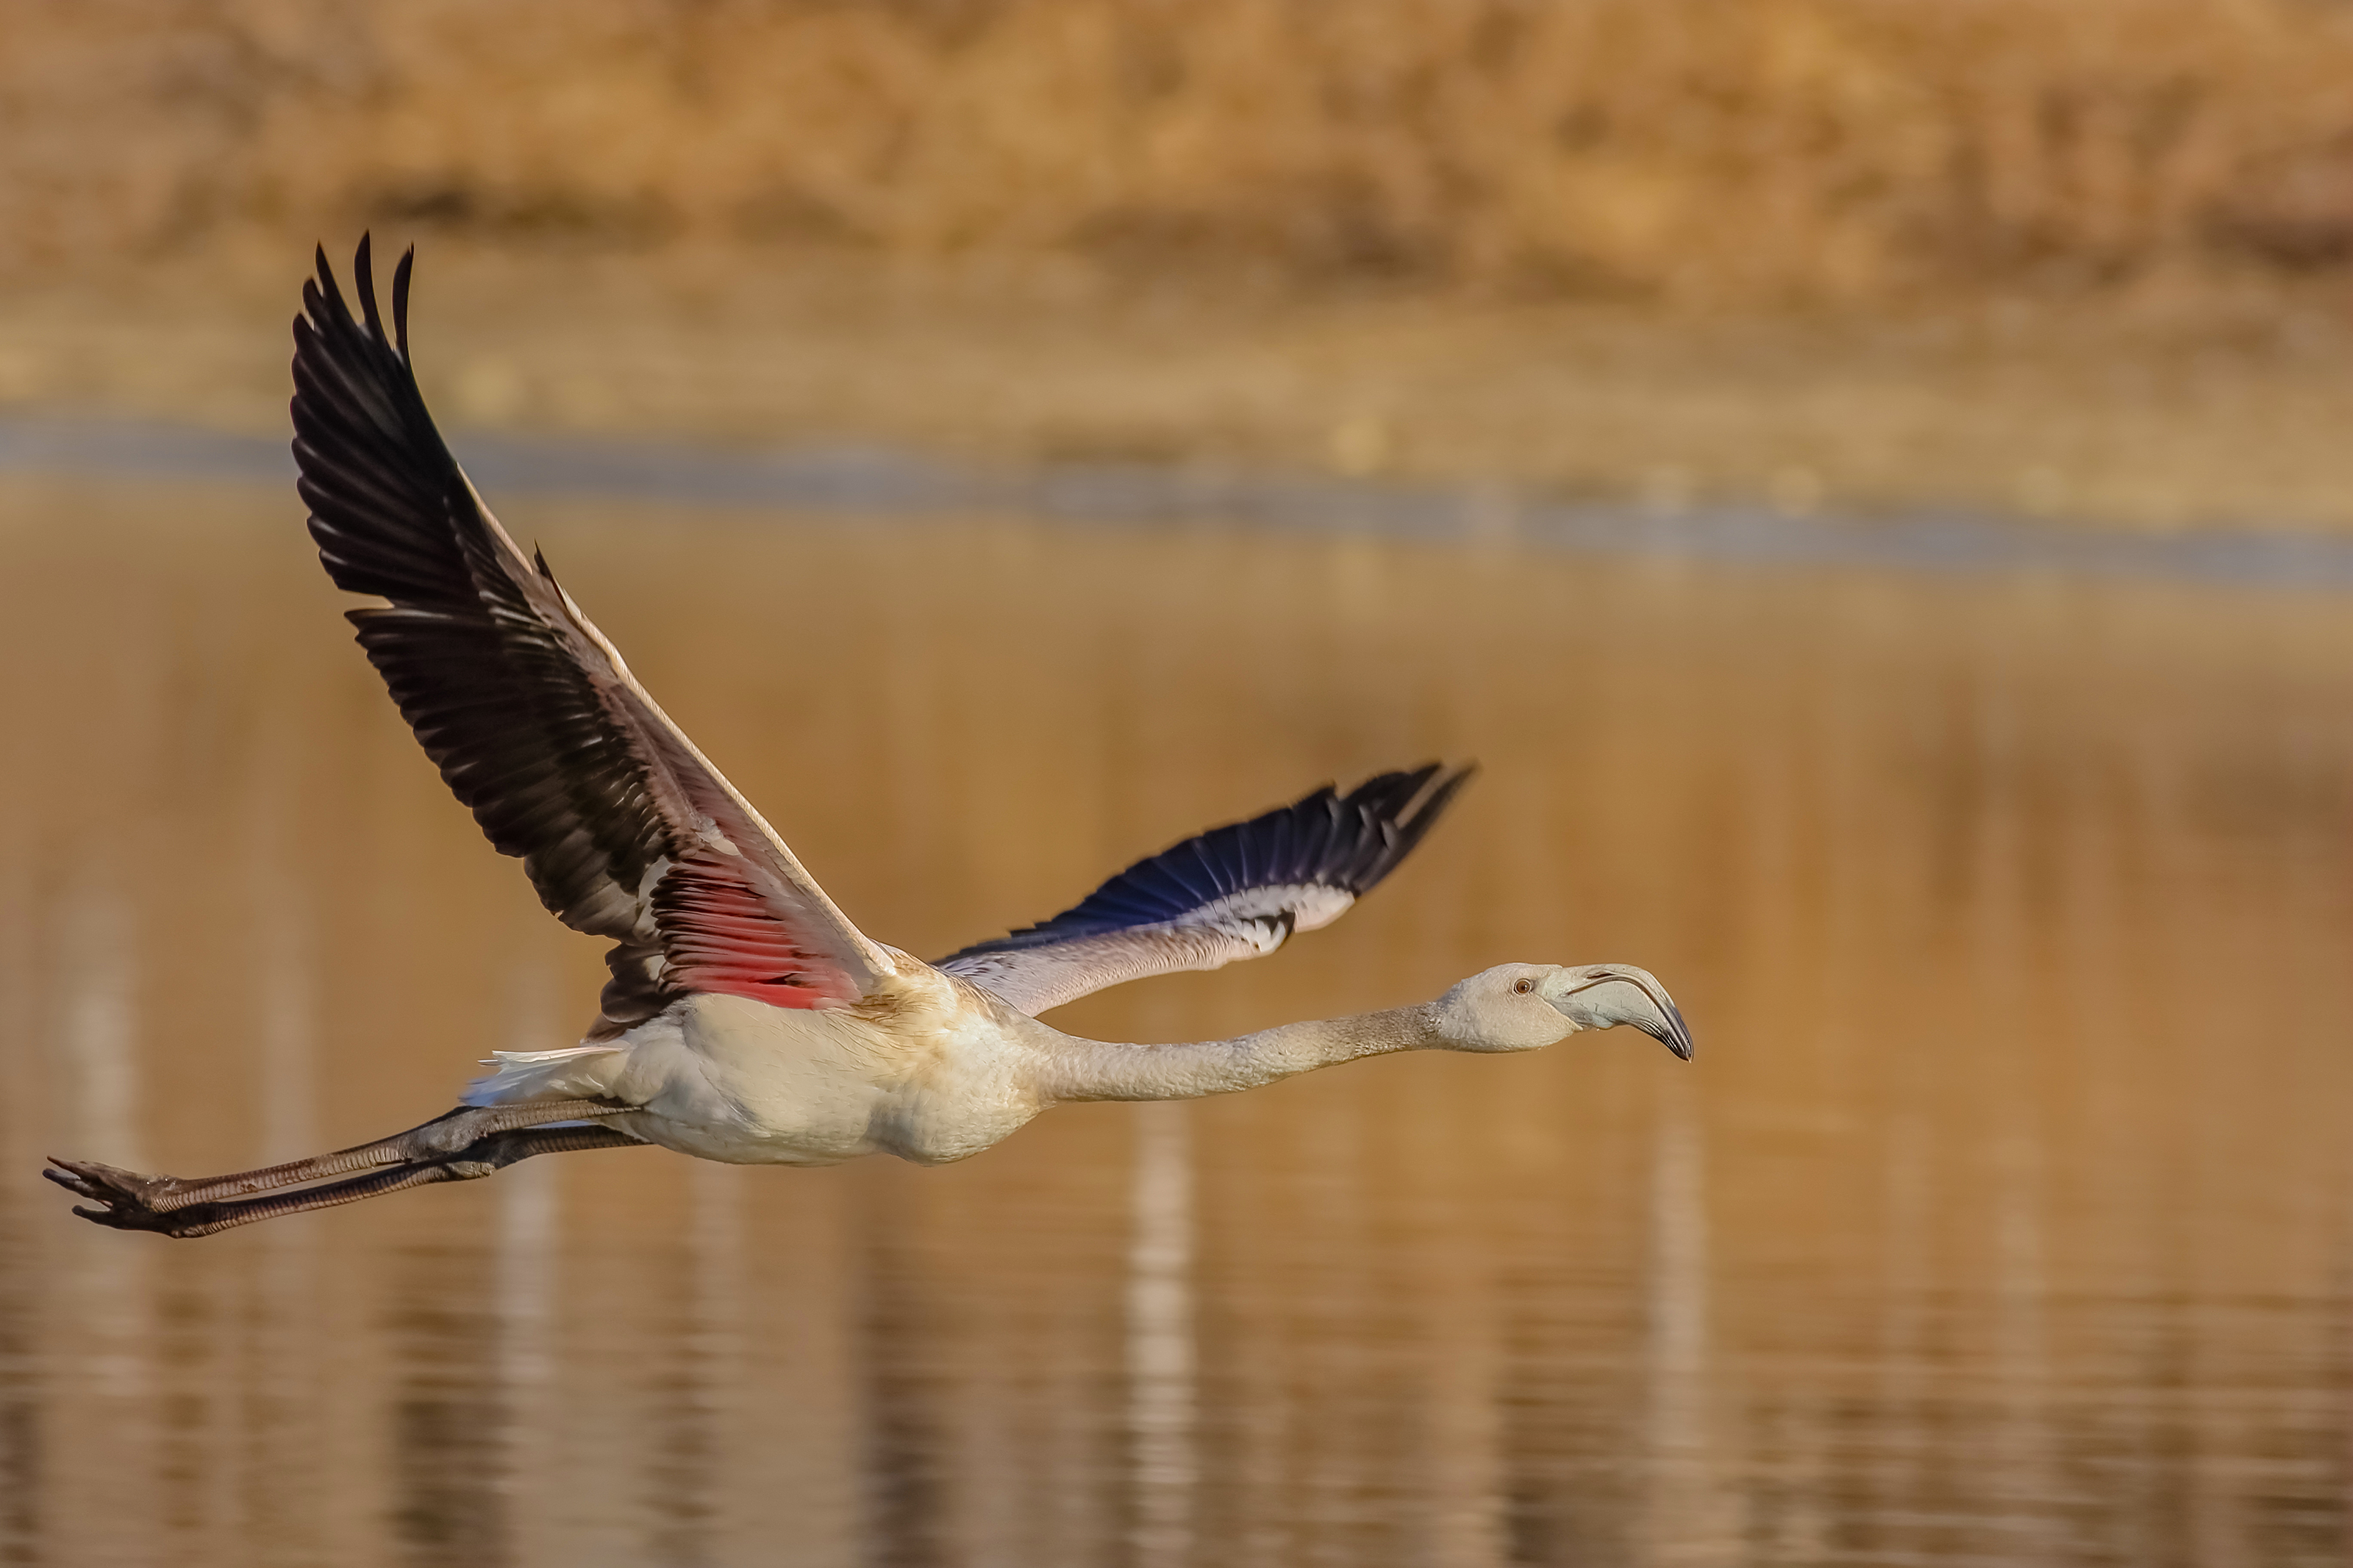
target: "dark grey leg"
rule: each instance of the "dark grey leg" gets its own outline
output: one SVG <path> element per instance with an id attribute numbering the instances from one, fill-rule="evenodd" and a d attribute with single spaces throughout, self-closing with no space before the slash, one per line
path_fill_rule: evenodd
<path id="1" fill-rule="evenodd" d="M 455 1153 L 491 1134 L 556 1121 L 592 1120 L 633 1109 L 606 1100 L 572 1100 L 455 1110 L 403 1133 L 304 1160 L 212 1178 L 191 1179 L 142 1174 L 92 1162 L 53 1160 L 46 1176 L 80 1195 L 112 1204 L 129 1203 L 155 1213 L 167 1213 L 196 1204 L 273 1190 L 375 1168 L 404 1165 Z"/>
<path id="2" fill-rule="evenodd" d="M 266 1219 L 337 1205 L 444 1181 L 476 1179 L 537 1154 L 600 1148 L 644 1146 L 641 1141 L 613 1129 L 595 1126 L 558 1126 L 494 1131 L 454 1152 L 326 1184 L 238 1201 L 184 1201 L 168 1207 L 150 1205 L 135 1194 L 91 1184 L 73 1167 L 44 1173 L 100 1206 L 75 1206 L 74 1214 L 111 1228 L 149 1231 L 182 1238 L 198 1237 Z"/>

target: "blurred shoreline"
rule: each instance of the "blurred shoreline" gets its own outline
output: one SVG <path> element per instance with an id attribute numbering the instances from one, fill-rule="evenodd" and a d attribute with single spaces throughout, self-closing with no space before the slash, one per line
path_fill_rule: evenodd
<path id="1" fill-rule="evenodd" d="M 601 437 L 750 449 L 877 446 L 948 461 L 1019 468 L 1084 462 L 1312 474 L 1636 507 L 1660 515 L 1726 507 L 1867 519 L 1941 510 L 2165 532 L 2196 527 L 2353 531 L 2353 327 L 2326 297 L 2273 293 L 2189 318 L 2122 301 L 2015 297 L 1929 312 L 1695 311 L 1645 306 L 1497 300 L 1351 283 L 1240 287 L 1035 258 L 912 263 L 856 253 L 680 245 L 638 252 L 488 244 L 422 235 L 411 334 L 427 397 L 450 430 Z M 0 415 L 148 419 L 261 436 L 284 432 L 289 330 L 307 258 L 273 238 L 247 234 L 144 265 L 120 264 L 0 289 Z M 380 289 L 405 233 L 384 229 Z M 348 274 L 348 236 L 329 246 L 339 272 Z"/>
<path id="2" fill-rule="evenodd" d="M 1550 500 L 1489 484 L 1468 489 L 1331 476 L 1119 461 L 1055 460 L 1018 468 L 945 462 L 919 453 L 871 447 L 737 451 L 704 446 L 473 431 L 454 440 L 471 479 L 502 504 L 535 498 L 858 518 L 891 526 L 931 519 L 1011 518 L 1113 530 L 1176 526 L 1239 529 L 1265 536 L 1331 536 L 1729 566 L 2170 581 L 2213 588 L 2341 592 L 2353 587 L 2353 537 L 2278 529 L 2207 527 L 2156 533 L 1970 513 L 1921 511 L 1868 520 L 1722 503 L 1675 507 Z M 290 497 L 296 469 L 282 438 L 148 421 L 0 416 L 0 495 L 32 496 L 47 482 L 265 485 Z M 529 534 L 528 511 L 509 511 L 509 524 Z"/>

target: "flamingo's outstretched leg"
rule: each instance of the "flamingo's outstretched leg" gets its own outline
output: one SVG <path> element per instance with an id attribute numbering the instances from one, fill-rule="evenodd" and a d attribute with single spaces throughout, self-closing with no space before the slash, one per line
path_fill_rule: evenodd
<path id="1" fill-rule="evenodd" d="M 460 1154 L 480 1141 L 497 1134 L 556 1122 L 591 1121 L 629 1110 L 628 1106 L 603 1100 L 565 1100 L 476 1108 L 459 1108 L 406 1132 L 307 1159 L 212 1178 L 191 1179 L 147 1175 L 96 1163 L 52 1159 L 45 1176 L 75 1193 L 117 1208 L 127 1206 L 159 1215 L 204 1204 L 383 1168 L 437 1163 Z"/>
<path id="2" fill-rule="evenodd" d="M 111 1228 L 150 1231 L 181 1238 L 199 1237 L 261 1220 L 341 1205 L 438 1182 L 479 1178 L 533 1155 L 607 1147 L 642 1146 L 642 1142 L 615 1129 L 596 1126 L 560 1125 L 491 1132 L 450 1154 L 414 1160 L 373 1173 L 261 1197 L 226 1201 L 184 1201 L 167 1208 L 152 1206 L 134 1194 L 81 1175 L 86 1166 L 69 1166 L 44 1173 L 69 1189 L 96 1201 L 98 1207 L 76 1206 L 73 1213 Z"/>

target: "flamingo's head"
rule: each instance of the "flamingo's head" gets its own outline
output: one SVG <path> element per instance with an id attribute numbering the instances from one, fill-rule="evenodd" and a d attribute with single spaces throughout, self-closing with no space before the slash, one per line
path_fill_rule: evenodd
<path id="1" fill-rule="evenodd" d="M 1584 1030 L 1628 1025 L 1653 1037 L 1682 1059 L 1691 1060 L 1694 1048 L 1686 1025 L 1662 985 L 1647 971 L 1629 964 L 1555 965 L 1514 963 L 1496 966 L 1457 984 L 1431 1006 L 1437 1031 L 1446 1048 L 1483 1052 L 1510 1052 L 1541 1048 Z"/>

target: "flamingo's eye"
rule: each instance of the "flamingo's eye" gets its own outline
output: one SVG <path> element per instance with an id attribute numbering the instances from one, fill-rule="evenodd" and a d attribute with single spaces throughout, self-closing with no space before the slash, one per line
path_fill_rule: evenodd
<path id="1" fill-rule="evenodd" d="M 1535 984 L 1532 979 L 1523 978 L 1514 983 L 1513 989 L 1515 994 L 1527 994 L 1535 989 Z"/>

